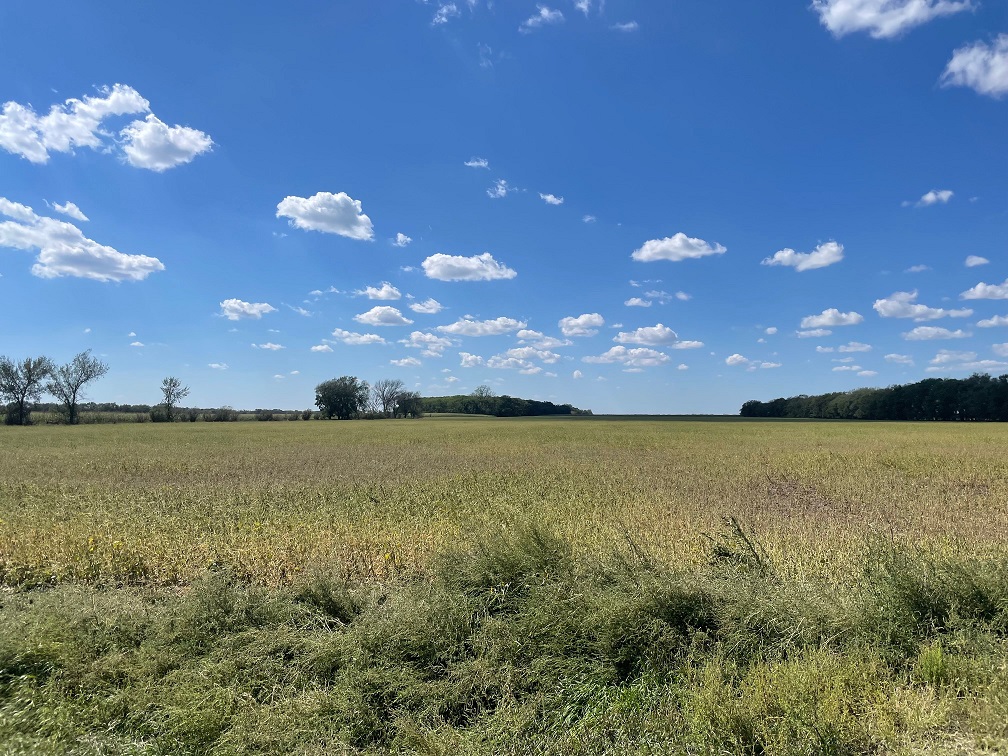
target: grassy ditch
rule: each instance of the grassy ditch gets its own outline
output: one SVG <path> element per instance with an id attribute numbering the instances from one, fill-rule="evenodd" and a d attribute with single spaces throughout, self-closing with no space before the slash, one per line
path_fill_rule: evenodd
<path id="1" fill-rule="evenodd" d="M 62 584 L 5 593 L 0 610 L 0 752 L 7 754 L 280 754 L 412 752 L 434 754 L 765 754 L 996 753 L 1008 746 L 1008 560 L 971 560 L 880 546 L 848 581 L 812 582 L 781 575 L 758 544 L 732 523 L 709 540 L 709 561 L 688 569 L 671 566 L 638 548 L 623 548 L 608 558 L 584 558 L 563 539 L 533 526 L 436 555 L 422 578 L 355 582 L 319 572 L 279 588 L 253 585 L 225 570 L 208 572 L 185 589 Z"/>

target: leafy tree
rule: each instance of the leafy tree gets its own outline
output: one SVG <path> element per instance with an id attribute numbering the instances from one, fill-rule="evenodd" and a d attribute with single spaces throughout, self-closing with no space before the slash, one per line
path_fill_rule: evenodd
<path id="1" fill-rule="evenodd" d="M 382 379 L 374 383 L 372 390 L 375 405 L 386 416 L 395 417 L 398 413 L 398 407 L 399 399 L 405 389 L 405 385 L 402 380 L 396 379 Z"/>
<path id="2" fill-rule="evenodd" d="M 412 418 L 421 417 L 423 413 L 423 402 L 419 392 L 413 391 L 403 391 L 399 394 L 398 403 L 398 411 L 404 417 L 410 417 Z"/>
<path id="3" fill-rule="evenodd" d="M 342 420 L 356 417 L 367 408 L 370 396 L 370 388 L 367 382 L 359 379 L 354 376 L 341 376 L 340 378 L 332 379 L 322 382 L 316 386 L 316 399 L 315 403 L 326 419 L 336 418 Z"/>
<path id="4" fill-rule="evenodd" d="M 163 394 L 164 399 L 163 404 L 165 406 L 166 418 L 170 423 L 173 419 L 173 414 L 174 410 L 182 400 L 189 395 L 190 391 L 189 386 L 183 386 L 181 380 L 172 376 L 164 378 L 160 388 Z"/>
<path id="5" fill-rule="evenodd" d="M 0 356 L 0 397 L 14 405 L 8 414 L 8 423 L 19 425 L 30 424 L 29 402 L 37 402 L 41 397 L 44 387 L 43 381 L 51 375 L 55 367 L 48 357 L 26 358 L 22 363 L 16 363 L 6 356 Z"/>
<path id="6" fill-rule="evenodd" d="M 50 393 L 56 397 L 63 406 L 63 411 L 69 424 L 75 424 L 79 421 L 77 405 L 84 395 L 83 389 L 87 384 L 100 378 L 108 372 L 109 366 L 97 358 L 92 356 L 89 349 L 77 354 L 69 363 L 53 369 L 45 388 Z"/>

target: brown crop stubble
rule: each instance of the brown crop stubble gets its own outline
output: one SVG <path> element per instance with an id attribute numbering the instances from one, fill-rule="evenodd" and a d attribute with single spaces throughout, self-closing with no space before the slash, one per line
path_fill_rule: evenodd
<path id="1" fill-rule="evenodd" d="M 227 566 L 239 575 L 267 584 L 285 584 L 307 569 L 325 569 L 359 579 L 424 569 L 429 557 L 470 537 L 528 521 L 559 534 L 587 557 L 633 546 L 672 564 L 696 563 L 710 552 L 706 534 L 719 531 L 723 517 L 735 516 L 766 550 L 781 574 L 841 579 L 875 539 L 894 540 L 952 554 L 1003 554 L 1008 538 L 1008 425 L 810 422 L 666 421 L 549 418 L 412 421 L 0 427 L 0 576 L 7 583 L 73 581 L 166 584 L 187 582 L 211 566 Z"/>

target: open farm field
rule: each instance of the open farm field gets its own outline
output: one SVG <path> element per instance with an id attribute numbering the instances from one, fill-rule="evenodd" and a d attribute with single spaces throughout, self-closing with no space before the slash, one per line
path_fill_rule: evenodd
<path id="1" fill-rule="evenodd" d="M 720 754 L 1000 753 L 1008 743 L 1008 425 L 584 419 L 441 419 L 407 421 L 60 426 L 0 429 L 0 753 L 659 753 Z"/>
<path id="2" fill-rule="evenodd" d="M 254 582 L 278 585 L 311 566 L 356 576 L 423 568 L 430 556 L 486 531 L 506 531 L 518 523 L 534 523 L 567 539 L 580 554 L 599 555 L 631 540 L 662 560 L 682 566 L 703 559 L 724 517 L 735 517 L 787 572 L 839 575 L 878 538 L 963 554 L 999 552 L 1008 545 L 1008 426 L 997 425 L 559 420 L 444 419 L 421 421 L 79 426 L 0 430 L 0 575 L 9 584 L 71 580 L 166 584 L 187 582 L 210 566 L 226 566 Z"/>

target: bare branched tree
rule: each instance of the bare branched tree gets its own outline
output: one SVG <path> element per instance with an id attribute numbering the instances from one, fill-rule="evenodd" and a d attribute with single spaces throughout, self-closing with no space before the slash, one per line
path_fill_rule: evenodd
<path id="1" fill-rule="evenodd" d="M 89 383 L 98 379 L 105 375 L 109 369 L 108 365 L 90 354 L 90 349 L 77 354 L 69 363 L 53 369 L 44 390 L 55 396 L 63 406 L 65 416 L 69 424 L 77 424 L 78 418 L 77 403 L 84 398 L 83 388 Z"/>
<path id="2" fill-rule="evenodd" d="M 403 381 L 398 379 L 382 379 L 375 382 L 372 388 L 375 403 L 377 407 L 384 415 L 395 417 L 398 412 L 398 400 L 405 388 Z"/>

